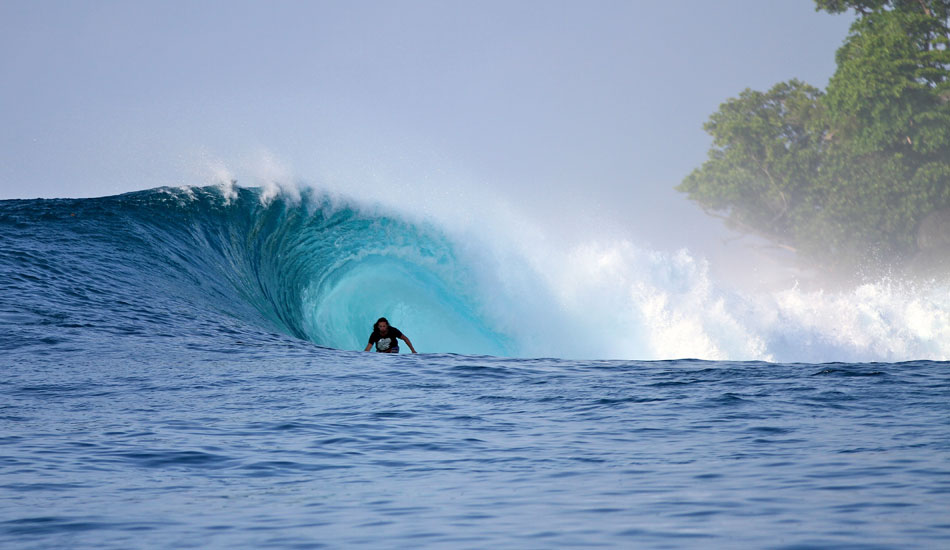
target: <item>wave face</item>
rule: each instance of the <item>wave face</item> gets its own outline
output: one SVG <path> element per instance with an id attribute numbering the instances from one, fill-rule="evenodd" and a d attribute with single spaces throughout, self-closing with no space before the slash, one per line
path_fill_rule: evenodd
<path id="1" fill-rule="evenodd" d="M 328 197 L 314 193 L 270 196 L 261 190 L 213 187 L 151 190 L 95 199 L 4 201 L 0 206 L 4 279 L 2 306 L 10 320 L 52 324 L 64 329 L 90 328 L 121 335 L 156 333 L 189 337 L 222 335 L 234 330 L 245 338 L 274 331 L 330 348 L 362 349 L 375 319 L 385 313 L 426 340 L 426 350 L 503 355 L 513 353 L 504 335 L 492 331 L 479 316 L 469 274 L 455 256 L 452 245 L 437 230 L 384 215 L 363 213 L 352 205 L 335 203 Z"/>
<path id="2" fill-rule="evenodd" d="M 705 264 L 686 253 L 667 254 L 645 251 L 626 242 L 594 243 L 576 247 L 551 246 L 504 229 L 500 220 L 483 220 L 493 232 L 474 239 L 434 224 L 311 191 L 292 193 L 225 187 L 150 190 L 96 199 L 0 201 L 0 315 L 10 329 L 0 336 L 0 347 L 72 345 L 107 335 L 140 340 L 174 337 L 198 348 L 290 338 L 338 349 L 362 350 L 374 319 L 384 315 L 409 335 L 419 351 L 514 356 L 660 359 L 685 358 L 787 361 L 890 361 L 950 358 L 950 292 L 945 284 L 911 289 L 894 283 L 872 284 L 833 294 L 795 289 L 757 294 L 724 290 L 711 279 Z"/>

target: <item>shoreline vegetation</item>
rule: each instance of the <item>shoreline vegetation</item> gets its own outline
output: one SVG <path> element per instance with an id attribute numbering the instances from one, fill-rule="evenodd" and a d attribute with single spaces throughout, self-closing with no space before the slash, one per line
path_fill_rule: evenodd
<path id="1" fill-rule="evenodd" d="M 815 0 L 816 10 L 837 13 L 853 10 L 857 17 L 836 56 L 837 69 L 824 91 L 794 78 L 763 92 L 747 89 L 722 104 L 703 127 L 714 139 L 707 161 L 688 175 L 676 189 L 739 232 L 765 238 L 779 248 L 793 252 L 797 260 L 822 273 L 835 277 L 895 272 L 910 276 L 941 277 L 950 275 L 950 0 Z"/>

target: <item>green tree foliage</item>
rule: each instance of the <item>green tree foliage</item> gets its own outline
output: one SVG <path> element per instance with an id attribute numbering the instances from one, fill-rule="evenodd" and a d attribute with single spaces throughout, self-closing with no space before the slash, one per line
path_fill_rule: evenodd
<path id="1" fill-rule="evenodd" d="M 823 132 L 817 124 L 821 117 L 820 90 L 796 80 L 775 85 L 766 93 L 746 89 L 738 97 L 723 104 L 704 126 L 714 139 L 709 160 L 699 169 L 690 174 L 678 188 L 713 214 L 725 217 L 731 226 L 741 230 L 760 233 L 787 246 L 792 245 L 799 210 L 807 203 L 820 166 Z"/>
<path id="2" fill-rule="evenodd" d="M 817 11 L 826 11 L 830 13 L 841 13 L 853 8 L 859 15 L 865 15 L 886 9 L 891 9 L 903 12 L 917 12 L 945 20 L 950 12 L 950 0 L 815 0 Z"/>
<path id="3" fill-rule="evenodd" d="M 871 248 L 888 257 L 905 258 L 915 252 L 915 229 L 921 219 L 935 209 L 950 206 L 950 179 L 946 175 L 950 167 L 950 54 L 945 37 L 946 23 L 919 10 L 878 10 L 858 19 L 837 56 L 838 69 L 830 81 L 824 101 L 830 125 L 836 132 L 826 163 L 825 181 L 837 189 L 832 201 L 835 216 L 852 221 L 845 226 L 848 232 L 837 237 L 841 243 L 852 241 L 858 250 Z"/>
<path id="4" fill-rule="evenodd" d="M 857 152 L 887 151 L 896 152 L 916 151 L 922 155 L 948 146 L 950 122 L 947 100 L 950 96 L 950 51 L 940 33 L 946 29 L 945 22 L 918 12 L 878 11 L 859 19 L 852 27 L 850 35 L 836 57 L 838 67 L 829 84 L 827 102 L 833 126 L 845 132 Z"/>
<path id="5" fill-rule="evenodd" d="M 704 127 L 714 138 L 708 160 L 676 187 L 711 213 L 724 217 L 733 227 L 761 235 L 830 266 L 852 266 L 868 259 L 902 259 L 914 255 L 916 227 L 929 212 L 950 206 L 950 42 L 948 27 L 950 0 L 816 0 L 817 9 L 836 12 L 854 9 L 859 15 L 836 58 L 838 67 L 825 92 L 796 80 L 778 84 L 766 93 L 748 90 L 722 104 Z"/>

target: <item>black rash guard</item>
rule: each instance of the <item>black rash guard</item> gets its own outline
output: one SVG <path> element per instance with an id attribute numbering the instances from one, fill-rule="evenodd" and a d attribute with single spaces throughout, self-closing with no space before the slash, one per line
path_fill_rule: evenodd
<path id="1" fill-rule="evenodd" d="M 403 336 L 401 332 L 396 327 L 390 326 L 385 337 L 375 330 L 374 331 L 369 338 L 369 344 L 374 344 L 375 342 L 377 352 L 398 352 L 398 343 L 396 338 Z"/>

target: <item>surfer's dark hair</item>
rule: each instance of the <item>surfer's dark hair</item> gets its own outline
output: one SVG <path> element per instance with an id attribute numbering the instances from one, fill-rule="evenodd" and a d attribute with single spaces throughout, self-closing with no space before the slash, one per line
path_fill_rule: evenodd
<path id="1" fill-rule="evenodd" d="M 373 332 L 379 332 L 378 324 L 381 322 L 386 322 L 388 326 L 390 324 L 388 320 L 384 317 L 381 317 L 374 323 L 373 328 Z"/>

